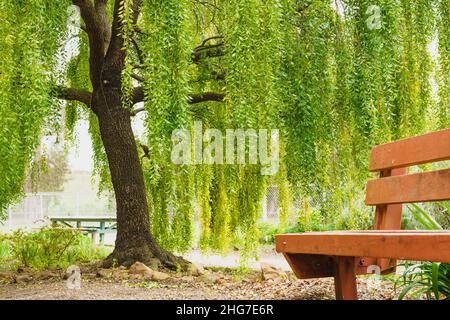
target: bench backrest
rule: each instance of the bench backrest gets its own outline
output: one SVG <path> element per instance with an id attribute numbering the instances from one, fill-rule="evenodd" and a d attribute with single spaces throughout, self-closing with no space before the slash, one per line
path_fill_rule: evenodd
<path id="1" fill-rule="evenodd" d="M 400 229 L 402 208 L 401 204 L 405 203 L 450 200 L 450 169 L 446 169 L 412 174 L 407 174 L 407 167 L 422 164 L 446 160 L 450 160 L 450 128 L 440 131 L 410 138 L 377 146 L 372 149 L 369 170 L 375 172 L 380 172 L 380 178 L 367 182 L 366 205 L 376 205 L 374 229 Z"/>
<path id="2" fill-rule="evenodd" d="M 407 168 L 416 165 L 446 160 L 450 160 L 450 129 L 444 130 L 410 138 L 377 146 L 372 149 L 369 170 L 373 172 L 379 172 L 381 178 L 368 181 L 365 201 L 367 205 L 375 205 L 376 207 L 373 229 L 378 230 L 396 230 L 401 228 L 402 212 L 402 204 L 405 203 L 450 200 L 450 169 L 439 170 L 412 174 L 407 174 Z M 377 259 L 377 264 L 384 273 L 395 272 L 396 264 L 394 259 Z"/>

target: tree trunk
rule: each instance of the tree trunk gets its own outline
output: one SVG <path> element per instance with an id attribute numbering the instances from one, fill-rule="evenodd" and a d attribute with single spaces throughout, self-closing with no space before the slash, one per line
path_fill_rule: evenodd
<path id="1" fill-rule="evenodd" d="M 108 159 L 112 182 L 116 200 L 117 212 L 117 236 L 114 251 L 104 261 L 104 266 L 111 266 L 115 260 L 117 264 L 128 266 L 137 261 L 154 264 L 156 258 L 160 261 L 161 265 L 172 269 L 179 268 L 184 269 L 188 268 L 188 262 L 181 258 L 177 257 L 160 247 L 150 232 L 150 225 L 146 193 L 142 169 L 132 128 L 129 110 L 122 108 L 120 89 L 104 87 L 93 94 L 92 107 L 98 118 L 101 136 Z"/>

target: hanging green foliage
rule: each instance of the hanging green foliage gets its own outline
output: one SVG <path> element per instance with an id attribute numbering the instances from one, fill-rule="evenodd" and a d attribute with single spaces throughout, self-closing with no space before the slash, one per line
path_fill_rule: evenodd
<path id="1" fill-rule="evenodd" d="M 57 74 L 51 71 L 57 67 L 56 54 L 65 34 L 68 1 L 0 1 L 0 60 L 2 66 L 0 72 L 0 152 L 2 160 L 0 166 L 0 171 L 4 177 L 0 183 L 0 210 L 3 211 L 21 192 L 25 171 L 31 163 L 33 154 L 39 142 L 43 129 L 50 129 L 48 120 L 54 115 L 53 106 L 57 109 L 49 94 L 50 83 L 57 78 Z"/>
<path id="2" fill-rule="evenodd" d="M 261 204 L 269 187 L 278 189 L 279 221 L 285 226 L 293 216 L 306 231 L 314 224 L 350 228 L 369 227 L 371 211 L 362 202 L 371 146 L 376 144 L 449 126 L 450 112 L 450 4 L 448 0 L 335 0 L 205 0 L 142 0 L 139 16 L 135 22 L 134 0 L 119 1 L 120 32 L 123 39 L 122 53 L 126 55 L 120 83 L 123 108 L 143 111 L 145 134 L 136 138 L 143 168 L 153 235 L 162 246 L 172 251 L 187 252 L 197 238 L 201 250 L 227 251 L 232 246 L 241 249 L 243 259 L 255 256 L 259 238 L 257 225 L 262 209 Z M 93 144 L 94 170 L 103 189 L 112 189 L 107 156 L 100 136 L 98 120 L 94 112 L 75 100 L 64 104 L 50 96 L 54 83 L 91 91 L 88 36 L 83 31 L 76 35 L 76 55 L 65 58 L 59 47 L 67 38 L 66 22 L 70 1 L 0 1 L 0 153 L 2 157 L 0 171 L 5 178 L 0 183 L 0 209 L 6 208 L 21 192 L 25 169 L 32 163 L 32 156 L 42 134 L 57 130 L 63 118 L 68 140 L 72 140 L 79 119 L 87 119 Z M 171 160 L 173 130 L 183 129 L 190 133 L 190 157 L 192 161 L 200 146 L 193 140 L 195 121 L 201 121 L 202 130 L 217 129 L 225 136 L 226 129 L 278 129 L 280 141 L 279 171 L 271 177 L 261 175 L 261 163 L 231 164 L 174 164 Z M 136 88 L 143 92 L 143 105 L 132 106 Z M 115 1 L 107 1 L 106 14 L 112 21 Z M 202 136 L 202 151 L 209 141 Z M 64 67 L 58 66 L 58 59 L 68 62 Z"/>

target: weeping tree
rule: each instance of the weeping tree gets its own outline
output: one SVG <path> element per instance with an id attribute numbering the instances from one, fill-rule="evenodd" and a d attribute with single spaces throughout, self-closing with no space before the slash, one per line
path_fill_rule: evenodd
<path id="1" fill-rule="evenodd" d="M 238 1 L 216 0 L 60 0 L 0 1 L 0 151 L 1 157 L 0 205 L 3 210 L 20 196 L 25 172 L 34 162 L 33 152 L 42 135 L 64 130 L 68 144 L 76 137 L 75 126 L 80 119 L 88 120 L 94 153 L 94 173 L 100 177 L 101 187 L 114 192 L 117 206 L 117 237 L 114 251 L 104 262 L 110 265 L 114 259 L 121 264 L 157 259 L 166 267 L 187 267 L 189 263 L 172 253 L 190 250 L 195 235 L 193 223 L 196 213 L 200 226 L 199 244 L 202 249 L 222 251 L 234 246 L 242 250 L 244 259 L 255 254 L 259 237 L 257 224 L 266 187 L 276 185 L 279 191 L 280 221 L 286 223 L 293 198 L 301 204 L 296 216 L 307 227 L 313 220 L 323 224 L 342 220 L 344 227 L 368 227 L 368 211 L 356 200 L 364 191 L 371 145 L 449 126 L 450 85 L 450 2 L 446 0 L 389 1 L 385 0 L 246 0 Z M 274 177 L 260 175 L 261 164 L 224 165 L 220 164 L 176 165 L 170 161 L 173 131 L 178 128 L 192 130 L 195 119 L 201 121 L 204 128 L 226 128 L 280 128 L 280 168 Z M 134 136 L 132 123 L 136 117 L 142 118 L 146 128 L 144 137 Z M 69 30 L 67 20 L 81 21 L 74 32 Z M 76 49 L 73 55 L 66 54 L 69 41 Z M 427 48 L 434 43 L 434 53 Z"/>

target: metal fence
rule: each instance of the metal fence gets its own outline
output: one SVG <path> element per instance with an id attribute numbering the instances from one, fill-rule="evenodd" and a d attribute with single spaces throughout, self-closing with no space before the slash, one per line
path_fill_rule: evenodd
<path id="1" fill-rule="evenodd" d="M 2 227 L 0 224 L 0 229 L 14 230 L 20 228 L 32 228 L 41 226 L 49 223 L 48 217 L 55 216 L 115 216 L 115 203 L 109 197 L 99 197 L 94 193 L 90 193 L 44 192 L 41 193 L 29 193 L 17 204 L 8 208 L 8 217 Z"/>
<path id="2" fill-rule="evenodd" d="M 115 203 L 112 198 L 104 197 L 98 197 L 96 193 L 88 192 L 71 193 L 63 192 L 41 192 L 39 193 L 29 193 L 17 204 L 8 208 L 8 219 L 1 225 L 0 223 L 0 230 L 12 230 L 20 228 L 36 228 L 49 223 L 48 217 L 57 216 L 115 216 Z M 276 223 L 279 215 L 279 191 L 277 186 L 269 186 L 266 191 L 266 195 L 261 203 L 262 207 L 262 215 L 261 220 Z"/>

